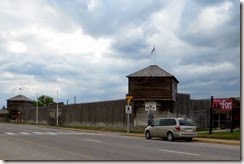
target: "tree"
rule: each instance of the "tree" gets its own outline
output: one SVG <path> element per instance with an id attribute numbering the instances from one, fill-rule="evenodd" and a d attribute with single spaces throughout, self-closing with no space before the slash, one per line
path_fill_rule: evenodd
<path id="1" fill-rule="evenodd" d="M 4 106 L 3 104 L 2 110 L 6 110 L 5 104 Z"/>
<path id="2" fill-rule="evenodd" d="M 37 100 L 36 102 L 35 100 L 35 106 L 38 101 L 38 106 L 47 106 L 52 103 L 56 103 L 54 102 L 54 98 L 51 97 L 46 95 L 42 95 L 38 97 Z"/>

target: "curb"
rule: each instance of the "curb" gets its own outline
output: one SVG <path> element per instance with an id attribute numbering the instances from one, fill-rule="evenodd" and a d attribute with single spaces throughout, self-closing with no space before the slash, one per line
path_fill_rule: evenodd
<path id="1" fill-rule="evenodd" d="M 230 140 L 218 139 L 204 138 L 193 138 L 193 141 L 201 142 L 212 143 L 224 144 L 235 145 L 240 145 L 240 141 L 236 140 Z"/>
<path id="2" fill-rule="evenodd" d="M 229 140 L 219 139 L 203 138 L 193 138 L 192 141 L 198 142 L 213 143 L 223 144 L 236 145 L 240 145 L 240 141 L 238 140 Z M 130 133 L 132 134 L 128 133 L 130 134 L 126 133 L 122 133 L 119 135 L 125 136 L 140 137 L 144 137 L 144 134 L 136 134 Z"/>

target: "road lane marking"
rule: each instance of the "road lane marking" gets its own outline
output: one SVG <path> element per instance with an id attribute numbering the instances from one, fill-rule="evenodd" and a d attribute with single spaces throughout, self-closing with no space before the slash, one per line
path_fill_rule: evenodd
<path id="1" fill-rule="evenodd" d="M 53 132 L 45 132 L 45 134 L 52 135 L 59 135 L 57 133 Z"/>
<path id="2" fill-rule="evenodd" d="M 19 132 L 19 134 L 26 135 L 32 135 L 32 134 L 25 132 Z"/>
<path id="3" fill-rule="evenodd" d="M 84 135 L 84 133 L 80 132 L 69 132 L 69 134 Z"/>
<path id="4" fill-rule="evenodd" d="M 102 142 L 102 141 L 90 139 L 82 139 L 84 140 L 94 142 L 98 142 L 98 143 Z"/>
<path id="5" fill-rule="evenodd" d="M 4 134 L 11 135 L 18 135 L 16 133 L 8 132 L 4 132 Z"/>
<path id="6" fill-rule="evenodd" d="M 72 133 L 68 132 L 57 132 L 57 134 L 64 135 L 68 135 Z"/>
<path id="7" fill-rule="evenodd" d="M 44 135 L 44 133 L 42 132 L 31 132 L 35 134 Z"/>
<path id="8" fill-rule="evenodd" d="M 191 153 L 184 152 L 176 151 L 169 150 L 159 149 L 159 151 L 167 152 L 174 153 L 183 154 L 188 155 L 199 156 L 199 154 Z"/>
<path id="9" fill-rule="evenodd" d="M 63 131 L 51 132 L 52 131 L 46 132 L 47 131 L 42 132 L 34 131 L 35 132 L 30 131 L 30 132 L 23 131 L 21 132 L 2 132 L 3 134 L 1 135 L 104 135 L 102 134 L 87 133 L 85 132 L 61 132 Z"/>

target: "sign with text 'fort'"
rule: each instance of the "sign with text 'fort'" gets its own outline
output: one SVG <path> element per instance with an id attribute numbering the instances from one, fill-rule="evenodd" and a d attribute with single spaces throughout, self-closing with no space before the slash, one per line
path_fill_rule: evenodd
<path id="1" fill-rule="evenodd" d="M 217 111 L 219 111 L 228 112 L 232 110 L 232 103 L 233 105 L 232 99 L 220 98 L 216 98 L 218 99 L 213 99 L 213 109 Z"/>

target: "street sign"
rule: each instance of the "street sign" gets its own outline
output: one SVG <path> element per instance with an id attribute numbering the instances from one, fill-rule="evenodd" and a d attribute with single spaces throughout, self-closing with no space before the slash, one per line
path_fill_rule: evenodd
<path id="1" fill-rule="evenodd" d="M 226 111 L 228 112 L 232 110 L 232 103 L 233 105 L 232 99 L 220 98 L 214 98 L 213 101 L 213 109 L 217 111 Z"/>
<path id="2" fill-rule="evenodd" d="M 133 96 L 126 96 L 126 99 L 133 99 Z"/>
<path id="3" fill-rule="evenodd" d="M 132 107 L 128 105 L 126 105 L 126 109 L 125 107 L 126 113 L 131 114 L 132 112 Z"/>
<path id="4" fill-rule="evenodd" d="M 156 102 L 145 102 L 145 110 L 148 111 L 156 111 Z"/>
<path id="5" fill-rule="evenodd" d="M 131 96 L 126 96 L 126 97 L 127 102 L 128 106 L 131 100 L 132 99 L 134 98 Z"/>

